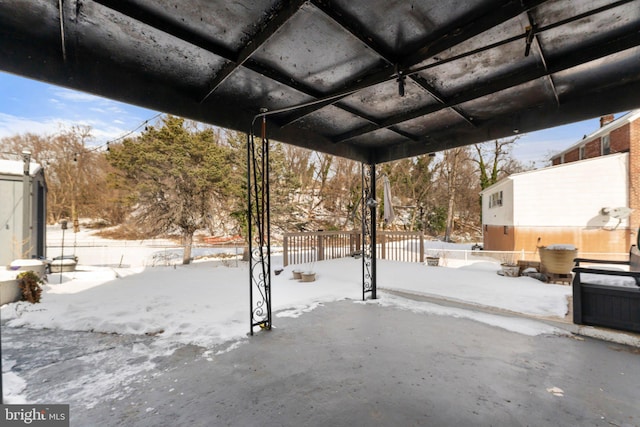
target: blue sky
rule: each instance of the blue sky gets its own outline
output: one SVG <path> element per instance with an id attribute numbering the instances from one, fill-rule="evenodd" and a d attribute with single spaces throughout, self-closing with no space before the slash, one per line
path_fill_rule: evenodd
<path id="1" fill-rule="evenodd" d="M 68 128 L 76 124 L 89 125 L 93 128 L 94 143 L 98 145 L 117 138 L 137 128 L 146 121 L 156 116 L 157 112 L 80 92 L 0 72 L 0 138 L 17 134 L 29 132 L 43 134 L 56 132 L 61 126 Z M 585 121 L 523 135 L 518 141 L 513 151 L 514 157 L 526 164 L 534 162 L 536 167 L 546 166 L 551 155 L 563 150 L 581 139 L 583 135 L 592 133 L 598 129 L 600 121 L 597 118 Z"/>
<path id="2" fill-rule="evenodd" d="M 156 112 L 84 93 L 0 72 L 0 137 L 29 132 L 40 134 L 54 133 L 62 126 L 68 128 L 74 125 L 89 125 L 93 128 L 94 143 L 102 144 L 108 140 L 114 139 L 137 127 L 146 120 L 156 116 Z"/>

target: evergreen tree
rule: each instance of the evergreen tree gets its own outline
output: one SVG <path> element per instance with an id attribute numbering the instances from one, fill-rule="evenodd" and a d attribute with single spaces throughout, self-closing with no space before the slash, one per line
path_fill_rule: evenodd
<path id="1" fill-rule="evenodd" d="M 194 233 L 201 229 L 211 228 L 212 212 L 225 203 L 230 192 L 233 176 L 230 147 L 221 143 L 219 136 L 211 127 L 202 128 L 195 124 L 173 116 L 166 116 L 160 128 L 150 127 L 138 137 L 125 140 L 120 145 L 112 146 L 108 158 L 110 163 L 117 171 L 115 175 L 116 183 L 126 181 L 127 186 L 132 189 L 136 208 L 134 215 L 139 225 L 152 236 L 179 230 L 185 247 L 183 263 L 189 264 Z"/>

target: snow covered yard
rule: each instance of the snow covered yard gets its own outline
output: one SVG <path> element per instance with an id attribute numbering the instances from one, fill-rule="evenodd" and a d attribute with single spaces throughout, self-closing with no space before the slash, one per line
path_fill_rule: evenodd
<path id="1" fill-rule="evenodd" d="M 248 266 L 243 262 L 237 267 L 222 266 L 214 262 L 199 262 L 187 266 L 153 267 L 126 269 L 103 267 L 82 267 L 76 272 L 63 274 L 63 280 L 60 284 L 58 274 L 49 275 L 51 284 L 46 285 L 41 303 L 34 305 L 24 302 L 9 304 L 2 307 L 2 319 L 8 320 L 7 326 L 102 332 L 107 333 L 155 335 L 162 340 L 208 347 L 219 343 L 244 337 L 248 331 Z M 497 267 L 487 263 L 473 264 L 459 268 L 436 267 L 379 260 L 378 267 L 378 288 L 439 297 L 538 316 L 563 318 L 567 310 L 567 299 L 571 289 L 566 286 L 545 284 L 530 278 L 506 278 L 496 274 Z M 291 272 L 296 266 L 289 266 L 272 280 L 272 304 L 276 316 L 289 316 L 309 310 L 318 304 L 345 299 L 361 301 L 361 261 L 350 258 L 315 263 L 316 281 L 307 283 L 293 280 Z M 389 297 L 382 292 L 381 301 Z"/>
<path id="2" fill-rule="evenodd" d="M 83 265 L 83 259 L 90 260 L 91 256 L 81 254 L 78 271 L 50 275 L 40 304 L 33 305 L 23 302 L 8 304 L 0 308 L 3 327 L 95 332 L 146 337 L 150 343 L 133 346 L 134 353 L 146 355 L 146 361 L 189 344 L 217 351 L 221 348 L 233 349 L 245 341 L 249 328 L 248 267 L 246 263 L 231 261 L 205 261 L 184 265 L 124 267 Z M 345 258 L 315 263 L 316 282 L 303 283 L 293 279 L 291 271 L 302 266 L 289 265 L 281 274 L 272 276 L 272 307 L 274 314 L 274 328 L 278 327 L 278 318 L 300 316 L 322 304 L 347 299 L 359 304 L 373 304 L 421 313 L 469 319 L 526 335 L 561 334 L 565 332 L 538 321 L 443 306 L 400 297 L 383 291 L 388 290 L 450 300 L 542 317 L 565 318 L 570 287 L 542 283 L 527 277 L 509 278 L 496 275 L 499 265 L 490 262 L 458 263 L 459 267 L 428 267 L 424 265 L 386 261 L 378 261 L 379 300 L 362 302 L 361 259 Z M 11 369 L 15 361 L 3 360 L 6 401 L 24 401 L 24 381 Z M 90 381 L 91 387 L 99 389 L 124 381 L 136 373 L 130 368 L 104 375 L 102 381 Z M 150 265 L 144 261 L 154 254 L 149 248 L 140 244 L 139 265 Z M 140 372 L 153 371 L 154 363 L 147 362 L 135 365 Z M 282 259 L 275 256 L 272 261 L 275 269 L 282 265 Z M 83 397 L 87 406 L 91 406 L 94 394 Z M 60 391 L 60 401 L 64 400 L 64 391 Z M 129 256 L 135 253 L 130 243 Z"/>

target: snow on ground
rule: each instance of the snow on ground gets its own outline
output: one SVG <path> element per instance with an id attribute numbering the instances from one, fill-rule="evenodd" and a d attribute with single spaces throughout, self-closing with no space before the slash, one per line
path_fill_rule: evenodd
<path id="1" fill-rule="evenodd" d="M 229 350 L 249 333 L 248 309 L 249 305 L 248 268 L 246 263 L 234 261 L 213 261 L 197 262 L 190 265 L 154 265 L 147 261 L 159 252 L 166 254 L 166 249 L 127 242 L 127 255 L 139 265 L 113 262 L 101 262 L 91 265 L 84 264 L 96 254 L 96 248 L 75 248 L 80 260 L 77 272 L 50 274 L 40 304 L 33 305 L 26 302 L 8 304 L 0 307 L 0 315 L 7 327 L 23 327 L 128 334 L 155 335 L 160 348 L 170 349 L 183 344 L 192 344 L 210 348 L 231 342 Z M 560 333 L 557 329 L 537 321 L 497 315 L 421 302 L 386 293 L 385 289 L 458 301 L 538 316 L 564 318 L 571 287 L 543 283 L 527 277 L 513 278 L 498 276 L 498 263 L 482 262 L 456 262 L 460 267 L 428 267 L 423 264 L 378 260 L 378 274 L 379 300 L 366 302 L 437 315 L 463 317 L 528 335 Z M 362 260 L 344 258 L 307 265 L 286 267 L 282 273 L 272 277 L 272 309 L 276 317 L 297 317 L 324 303 L 345 299 L 360 303 L 362 298 Z M 11 369 L 11 364 L 4 360 L 5 395 L 14 401 L 20 401 L 24 383 Z M 316 281 L 305 283 L 293 279 L 292 271 L 297 268 L 316 271 Z M 273 257 L 274 270 L 282 265 L 282 258 Z M 101 252 L 107 245 L 100 241 Z"/>
<path id="2" fill-rule="evenodd" d="M 393 295 L 386 295 L 382 298 L 368 303 L 377 303 L 382 306 L 395 307 L 410 310 L 416 313 L 421 313 L 469 319 L 480 322 L 514 332 L 526 335 L 533 336 L 544 334 L 566 335 L 565 332 L 557 328 L 541 323 L 537 321 L 523 318 L 507 317 L 500 315 L 474 311 L 428 303 L 415 301 Z"/>
<path id="3" fill-rule="evenodd" d="M 504 277 L 496 274 L 500 267 L 497 263 L 477 262 L 457 268 L 429 267 L 415 263 L 383 263 L 378 272 L 378 287 L 441 297 L 452 300 L 460 301 L 538 316 L 550 316 L 563 318 L 567 312 L 567 298 L 571 293 L 571 287 L 544 283 L 530 277 Z"/>
<path id="4" fill-rule="evenodd" d="M 1 313 L 11 327 L 52 328 L 66 330 L 91 331 L 110 333 L 156 335 L 160 339 L 209 347 L 227 341 L 244 337 L 248 331 L 248 266 L 241 262 L 237 268 L 224 266 L 211 262 L 199 262 L 191 265 L 163 266 L 121 270 L 105 267 L 80 268 L 78 272 L 61 274 L 64 280 L 59 284 L 59 274 L 52 274 L 50 284 L 45 287 L 41 303 L 34 305 L 24 301 L 2 306 Z M 378 288 L 439 297 L 539 316 L 565 317 L 570 287 L 546 284 L 530 278 L 507 278 L 496 274 L 497 267 L 480 263 L 458 268 L 434 267 L 389 261 L 378 261 Z M 361 299 L 361 261 L 352 257 L 315 263 L 316 281 L 306 283 L 293 280 L 291 272 L 296 266 L 289 266 L 280 274 L 272 278 L 272 308 L 274 312 L 286 309 L 289 317 L 293 308 L 301 313 L 317 304 L 349 298 L 356 301 Z"/>
<path id="5" fill-rule="evenodd" d="M 27 403 L 26 400 L 22 394 L 26 388 L 26 382 L 19 376 L 11 370 L 15 364 L 15 361 L 11 360 L 2 360 L 2 368 L 3 396 L 5 404 L 20 404 Z"/>

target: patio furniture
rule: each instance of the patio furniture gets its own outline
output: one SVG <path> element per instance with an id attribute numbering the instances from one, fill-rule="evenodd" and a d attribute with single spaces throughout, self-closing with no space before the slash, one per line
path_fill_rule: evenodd
<path id="1" fill-rule="evenodd" d="M 573 323 L 580 324 L 598 326 L 640 333 L 640 250 L 634 245 L 630 248 L 629 261 L 614 261 L 579 258 L 575 259 L 573 286 Z M 580 263 L 619 265 L 629 265 L 629 271 L 615 270 L 604 268 L 580 267 Z"/>

